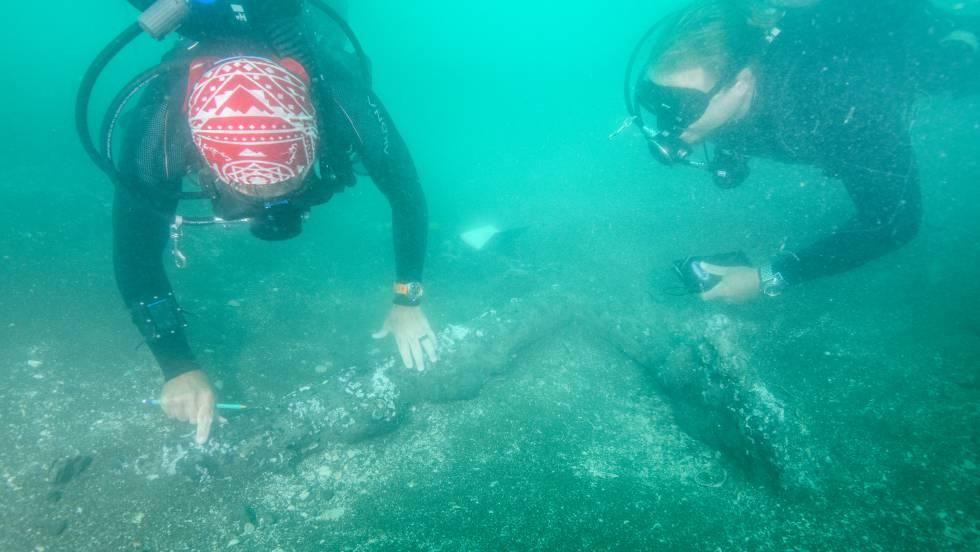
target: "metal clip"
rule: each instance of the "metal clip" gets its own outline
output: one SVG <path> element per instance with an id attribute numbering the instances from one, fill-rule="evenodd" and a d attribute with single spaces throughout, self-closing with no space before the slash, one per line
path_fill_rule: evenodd
<path id="1" fill-rule="evenodd" d="M 180 249 L 180 242 L 183 235 L 183 217 L 178 214 L 170 227 L 170 238 L 172 242 L 172 246 L 171 250 L 174 261 L 178 269 L 184 269 L 187 265 L 187 258 Z"/>
<path id="2" fill-rule="evenodd" d="M 638 116 L 633 115 L 625 118 L 617 130 L 610 134 L 607 138 L 611 141 L 620 135 L 633 125 L 633 124 L 638 118 Z"/>

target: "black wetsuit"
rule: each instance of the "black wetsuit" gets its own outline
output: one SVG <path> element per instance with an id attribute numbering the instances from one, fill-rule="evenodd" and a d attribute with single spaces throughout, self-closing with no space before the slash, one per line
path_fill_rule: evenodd
<path id="1" fill-rule="evenodd" d="M 895 249 L 911 240 L 918 231 L 921 215 L 919 180 L 910 135 L 910 108 L 919 92 L 957 88 L 960 59 L 947 57 L 939 42 L 953 27 L 927 4 L 919 0 L 884 0 L 880 2 L 826 0 L 812 9 L 791 10 L 778 25 L 782 32 L 765 51 L 757 66 L 758 87 L 749 116 L 725 131 L 718 142 L 745 155 L 813 165 L 843 182 L 855 205 L 856 215 L 814 243 L 798 249 L 793 247 L 772 259 L 773 273 L 781 273 L 789 285 L 849 270 Z"/>
<path id="2" fill-rule="evenodd" d="M 397 281 L 408 282 L 421 281 L 426 245 L 427 222 L 426 203 L 409 151 L 380 101 L 360 79 L 315 50 L 301 23 L 300 0 L 259 0 L 230 2 L 219 0 L 215 4 L 194 10 L 179 32 L 188 39 L 167 56 L 167 62 L 181 63 L 199 55 L 272 55 L 295 58 L 305 65 L 313 80 L 314 101 L 320 124 L 320 182 L 310 193 L 309 205 L 326 202 L 333 193 L 355 183 L 349 155 L 356 153 L 392 208 Z M 131 310 L 167 380 L 198 368 L 182 328 L 155 339 L 145 327 L 146 314 L 139 304 L 173 295 L 164 267 L 163 252 L 167 244 L 184 176 L 200 164 L 182 108 L 186 90 L 187 70 L 177 70 L 173 76 L 151 87 L 141 98 L 132 124 L 126 130 L 119 167 L 127 185 L 117 187 L 114 203 L 114 260 L 116 281 L 126 305 Z M 231 3 L 245 7 L 245 22 L 232 10 Z M 153 0 L 129 0 L 136 8 L 145 9 Z M 191 41 L 199 41 L 190 51 Z"/>

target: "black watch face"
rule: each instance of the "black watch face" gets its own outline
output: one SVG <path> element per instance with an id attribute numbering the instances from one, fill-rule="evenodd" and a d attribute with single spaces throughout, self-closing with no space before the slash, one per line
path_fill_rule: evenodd
<path id="1" fill-rule="evenodd" d="M 422 297 L 423 293 L 423 288 L 421 284 L 417 283 L 412 283 L 408 285 L 406 296 L 409 300 L 413 302 L 418 301 Z"/>

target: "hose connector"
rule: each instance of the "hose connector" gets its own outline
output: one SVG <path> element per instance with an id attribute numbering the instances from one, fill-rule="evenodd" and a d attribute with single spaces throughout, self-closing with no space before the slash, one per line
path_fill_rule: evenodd
<path id="1" fill-rule="evenodd" d="M 188 0 L 158 0 L 139 16 L 138 21 L 141 28 L 154 39 L 161 40 L 177 28 L 190 11 Z"/>

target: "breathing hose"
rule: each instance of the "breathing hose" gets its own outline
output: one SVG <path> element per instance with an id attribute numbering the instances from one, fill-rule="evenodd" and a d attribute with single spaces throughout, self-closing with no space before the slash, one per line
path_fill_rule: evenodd
<path id="1" fill-rule="evenodd" d="M 372 69 L 370 61 L 363 49 L 356 35 L 353 30 L 346 21 L 338 12 L 327 5 L 321 0 L 306 0 L 312 5 L 325 14 L 337 24 L 350 42 L 359 60 L 364 78 L 368 87 L 372 87 Z"/>
<path id="2" fill-rule="evenodd" d="M 89 67 L 81 82 L 76 99 L 75 112 L 76 128 L 85 152 L 100 169 L 108 175 L 113 182 L 119 182 L 118 172 L 106 156 L 99 151 L 93 141 L 89 127 L 88 114 L 93 90 L 96 82 L 110 61 L 143 32 L 139 23 L 133 23 L 121 33 L 102 50 Z"/>
<path id="3" fill-rule="evenodd" d="M 75 110 L 76 129 L 85 152 L 98 168 L 104 172 L 115 185 L 123 181 L 112 159 L 112 139 L 115 126 L 122 112 L 130 100 L 148 85 L 160 77 L 178 69 L 177 65 L 170 64 L 152 68 L 142 73 L 132 80 L 117 94 L 104 118 L 100 138 L 104 149 L 100 151 L 92 137 L 89 121 L 89 113 L 92 94 L 96 83 L 110 62 L 125 48 L 145 31 L 149 32 L 143 20 L 129 25 L 101 51 L 89 66 L 82 80 L 76 97 Z M 340 14 L 320 0 L 308 0 L 309 3 L 321 11 L 337 24 L 350 42 L 358 58 L 364 78 L 368 86 L 371 87 L 371 64 L 353 30 Z"/>

